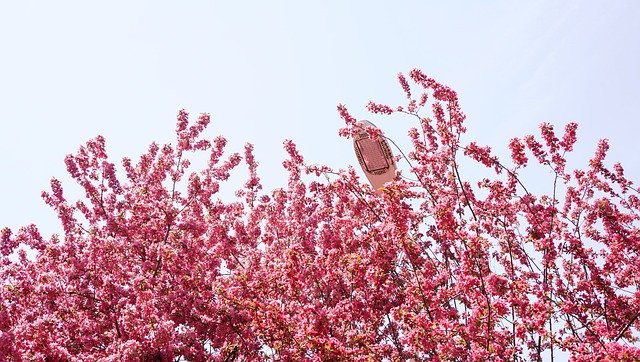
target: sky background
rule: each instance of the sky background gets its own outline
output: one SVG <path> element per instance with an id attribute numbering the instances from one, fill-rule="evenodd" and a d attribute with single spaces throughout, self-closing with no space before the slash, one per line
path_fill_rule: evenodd
<path id="1" fill-rule="evenodd" d="M 582 166 L 593 152 L 598 138 L 611 139 L 610 161 L 621 161 L 634 180 L 640 180 L 638 107 L 640 96 L 640 1 L 395 1 L 232 1 L 123 1 L 95 2 L 63 1 L 4 1 L 0 3 L 0 176 L 0 226 L 16 227 L 36 222 L 45 234 L 60 230 L 54 214 L 39 197 L 53 175 L 69 185 L 63 158 L 98 133 L 106 136 L 108 151 L 116 162 L 126 155 L 136 159 L 151 141 L 172 142 L 177 111 L 185 107 L 194 117 L 201 112 L 210 112 L 214 121 L 207 134 L 227 136 L 230 149 L 240 151 L 244 142 L 254 142 L 261 176 L 268 189 L 284 183 L 282 140 L 294 139 L 307 161 L 342 168 L 357 164 L 350 141 L 337 137 L 342 122 L 336 111 L 337 103 L 345 103 L 356 118 L 369 118 L 400 143 L 411 121 L 399 116 L 383 119 L 368 115 L 364 109 L 368 99 L 396 105 L 404 100 L 395 75 L 415 67 L 457 90 L 467 117 L 468 136 L 503 153 L 510 138 L 536 132 L 538 123 L 549 120 L 559 128 L 571 120 L 580 124 L 575 166 Z"/>

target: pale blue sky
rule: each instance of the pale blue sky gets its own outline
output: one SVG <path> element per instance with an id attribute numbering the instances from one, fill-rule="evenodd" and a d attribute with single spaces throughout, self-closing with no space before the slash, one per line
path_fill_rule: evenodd
<path id="1" fill-rule="evenodd" d="M 5 1 L 0 4 L 0 188 L 4 195 L 0 204 L 0 226 L 18 227 L 35 221 L 47 233 L 58 229 L 54 214 L 39 197 L 53 175 L 67 182 L 63 158 L 92 136 L 103 134 L 114 159 L 138 155 L 153 140 L 172 141 L 176 111 L 184 107 L 194 115 L 210 111 L 214 122 L 209 135 L 225 134 L 236 151 L 247 141 L 255 143 L 261 176 L 269 187 L 283 183 L 281 142 L 286 138 L 295 139 L 308 162 L 328 164 L 337 168 L 357 165 L 349 142 L 336 136 L 341 122 L 335 110 L 336 103 L 346 103 L 356 117 L 369 117 L 394 138 L 401 138 L 409 123 L 400 117 L 383 121 L 367 115 L 363 108 L 369 99 L 396 104 L 404 96 L 395 79 L 397 72 L 417 67 L 459 91 L 471 136 L 502 151 L 511 137 L 536 131 L 537 123 L 547 120 L 560 126 L 573 119 L 580 123 L 578 152 L 586 159 L 601 136 L 612 140 L 611 160 L 621 160 L 631 175 L 640 180 L 638 106 L 640 95 L 640 4 L 636 1 L 397 1 L 232 1 L 114 1 L 106 2 L 64 1 Z"/>

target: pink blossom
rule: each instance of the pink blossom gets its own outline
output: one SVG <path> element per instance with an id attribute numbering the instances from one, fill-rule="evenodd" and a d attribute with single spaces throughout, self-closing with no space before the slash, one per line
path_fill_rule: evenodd
<path id="1" fill-rule="evenodd" d="M 509 148 L 511 149 L 512 159 L 515 164 L 519 166 L 526 166 L 528 160 L 525 154 L 525 149 L 520 139 L 516 138 L 512 138 L 509 144 Z"/>
<path id="2" fill-rule="evenodd" d="M 397 78 L 398 76 L 398 80 L 407 98 L 407 99 L 411 99 L 411 95 L 410 86 L 407 80 L 403 74 L 402 73 L 398 73 Z"/>
<path id="3" fill-rule="evenodd" d="M 367 109 L 372 113 L 386 114 L 388 115 L 393 113 L 394 112 L 392 108 L 386 105 L 374 103 L 375 102 L 369 102 L 367 105 Z"/>
<path id="4" fill-rule="evenodd" d="M 397 77 L 408 100 L 397 108 L 371 102 L 367 109 L 387 116 L 397 109 L 414 122 L 406 130 L 406 167 L 400 179 L 387 183 L 381 193 L 372 191 L 351 167 L 344 170 L 307 162 L 293 140 L 284 141 L 286 184 L 265 191 L 259 173 L 258 155 L 249 143 L 239 152 L 228 151 L 226 138 L 206 136 L 211 117 L 204 113 L 192 122 L 184 109 L 177 114 L 175 143 L 150 145 L 140 157 L 122 159 L 121 167 L 109 159 L 104 138 L 97 136 L 64 159 L 68 171 L 81 190 L 77 198 L 55 177 L 42 199 L 55 211 L 64 232 L 45 238 L 35 225 L 0 231 L 0 360 L 413 360 L 513 361 L 539 359 L 562 351 L 574 360 L 639 360 L 640 294 L 636 289 L 640 279 L 640 197 L 621 164 L 607 165 L 608 141 L 601 141 L 587 167 L 568 171 L 566 155 L 576 143 L 576 123 L 569 123 L 560 139 L 551 123 L 542 123 L 539 135 L 523 135 L 507 141 L 515 168 L 508 168 L 490 147 L 466 138 L 465 118 L 454 90 L 416 69 Z M 347 139 L 362 131 L 343 104 L 337 110 L 345 125 L 338 133 Z M 527 172 L 550 172 L 556 177 L 548 184 L 533 188 Z M 403 123 L 382 121 L 379 128 L 364 129 L 373 139 L 388 127 L 402 127 Z M 411 85 L 422 89 L 420 101 L 411 99 Z M 236 189 L 235 198 L 219 192 L 225 185 Z M 245 180 L 229 186 L 235 172 Z M 208 160 L 200 168 L 194 159 Z"/>

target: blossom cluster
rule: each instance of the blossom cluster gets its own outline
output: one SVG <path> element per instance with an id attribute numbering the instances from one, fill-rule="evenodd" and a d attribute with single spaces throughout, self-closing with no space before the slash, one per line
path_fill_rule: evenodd
<path id="1" fill-rule="evenodd" d="M 560 137 L 549 123 L 542 124 L 540 136 L 515 137 L 510 140 L 511 160 L 500 160 L 487 145 L 461 142 L 466 120 L 455 91 L 415 69 L 397 77 L 408 103 L 397 107 L 371 102 L 368 110 L 382 116 L 415 118 L 415 126 L 408 130 L 408 178 L 399 177 L 377 193 L 361 181 L 355 170 L 307 165 L 293 141 L 285 141 L 287 184 L 278 189 L 263 191 L 253 147 L 247 144 L 243 153 L 227 153 L 225 137 L 204 137 L 211 118 L 205 113 L 192 122 L 186 110 L 178 113 L 175 144 L 152 144 L 138 160 L 122 159 L 120 170 L 108 157 L 104 138 L 97 137 L 65 159 L 68 172 L 85 193 L 79 200 L 67 200 L 62 183 L 54 178 L 42 198 L 57 213 L 64 234 L 43 238 L 35 225 L 0 231 L 0 360 L 164 360 L 213 361 L 252 360 L 372 360 L 494 361 L 551 360 L 567 353 L 573 360 L 639 360 L 640 296 L 640 197 L 621 165 L 606 166 L 607 141 L 602 141 L 586 168 L 567 171 L 566 156 L 576 142 L 577 124 L 569 123 Z M 535 194 L 522 174 L 525 167 L 551 171 L 551 192 Z M 230 202 L 221 196 L 220 188 L 243 163 L 248 177 Z M 339 134 L 348 138 L 358 134 L 357 121 L 342 104 L 337 110 L 346 123 Z M 469 159 L 485 177 L 479 179 L 459 164 Z M 191 170 L 192 161 L 202 156 L 208 161 L 200 170 Z M 429 106 L 429 117 L 419 113 Z"/>

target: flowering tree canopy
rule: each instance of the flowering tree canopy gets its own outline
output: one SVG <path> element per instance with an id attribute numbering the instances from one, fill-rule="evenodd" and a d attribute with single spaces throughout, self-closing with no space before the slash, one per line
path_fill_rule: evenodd
<path id="1" fill-rule="evenodd" d="M 569 170 L 565 157 L 575 144 L 577 124 L 569 123 L 560 135 L 547 123 L 540 125 L 541 135 L 510 139 L 511 160 L 499 160 L 488 146 L 462 142 L 465 118 L 455 92 L 416 69 L 398 78 L 408 100 L 401 108 L 371 102 L 367 108 L 375 114 L 405 116 L 415 120 L 415 127 L 408 130 L 409 147 L 395 161 L 410 165 L 377 193 L 351 169 L 343 170 L 307 165 L 292 141 L 285 141 L 287 186 L 263 192 L 251 144 L 245 146 L 243 154 L 225 154 L 226 138 L 207 139 L 201 135 L 211 120 L 205 113 L 192 122 L 185 111 L 179 111 L 175 144 L 153 145 L 136 162 L 126 157 L 119 168 L 108 158 L 103 137 L 96 137 L 64 160 L 68 171 L 85 193 L 79 200 L 68 200 L 56 178 L 42 198 L 57 213 L 64 234 L 44 238 L 33 224 L 13 232 L 6 227 L 0 233 L 0 360 L 167 360 L 431 360 L 436 361 L 551 360 L 563 354 L 578 360 L 638 360 L 640 319 L 640 197 L 620 165 L 606 166 L 607 141 L 602 140 L 586 168 Z M 246 164 L 248 178 L 230 202 L 219 196 L 219 188 L 241 164 Z M 535 193 L 522 175 L 528 167 L 552 174 L 548 193 Z M 342 104 L 337 108 L 346 125 L 339 134 L 347 138 L 359 135 L 357 121 Z M 197 171 L 190 168 L 192 159 L 205 156 L 207 164 Z M 375 128 L 367 128 L 370 138 L 383 137 Z"/>

